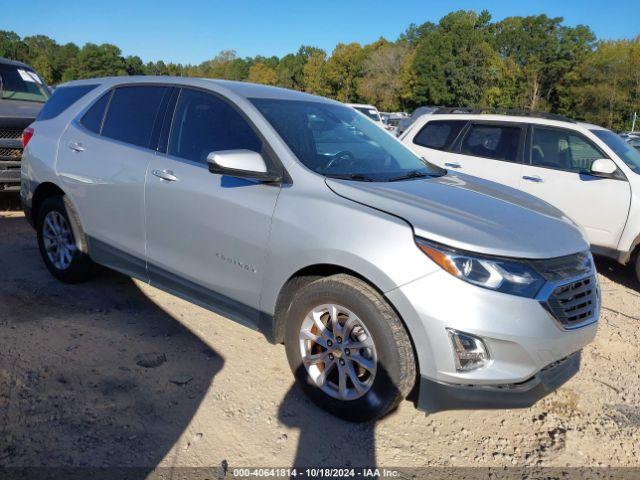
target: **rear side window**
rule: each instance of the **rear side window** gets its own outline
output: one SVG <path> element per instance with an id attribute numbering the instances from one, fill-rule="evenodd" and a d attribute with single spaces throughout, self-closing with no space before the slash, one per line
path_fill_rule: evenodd
<path id="1" fill-rule="evenodd" d="M 244 118 L 230 105 L 216 96 L 195 90 L 183 89 L 178 99 L 173 120 L 169 142 L 168 153 L 174 156 L 205 164 L 208 154 L 214 151 L 244 149 L 260 152 L 262 147 L 262 142 Z"/>
<path id="2" fill-rule="evenodd" d="M 414 138 L 413 143 L 428 148 L 440 150 L 449 150 L 457 137 L 468 121 L 456 120 L 454 121 L 432 121 L 427 123 L 418 133 Z"/>
<path id="3" fill-rule="evenodd" d="M 93 132 L 99 134 L 101 129 L 105 111 L 112 93 L 111 91 L 102 96 L 98 101 L 94 103 L 81 119 L 80 122 L 84 127 Z"/>
<path id="4" fill-rule="evenodd" d="M 518 151 L 522 129 L 516 126 L 477 124 L 473 124 L 465 136 L 461 148 L 461 153 L 486 158 L 514 162 L 518 161 Z"/>
<path id="5" fill-rule="evenodd" d="M 149 148 L 151 137 L 162 100 L 169 87 L 159 86 L 128 86 L 117 88 L 113 93 L 102 129 L 102 135 L 119 141 L 142 147 Z"/>
<path id="6" fill-rule="evenodd" d="M 40 111 L 36 120 L 39 121 L 48 120 L 56 117 L 78 100 L 97 87 L 97 85 L 93 84 L 91 85 L 85 85 L 61 87 L 57 88 L 49 99 Z"/>

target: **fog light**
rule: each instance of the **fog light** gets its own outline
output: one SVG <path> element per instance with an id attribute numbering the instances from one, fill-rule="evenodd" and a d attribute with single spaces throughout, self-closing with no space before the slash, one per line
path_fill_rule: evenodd
<path id="1" fill-rule="evenodd" d="M 481 367 L 487 364 L 489 360 L 489 353 L 483 341 L 479 338 L 472 335 L 451 329 L 447 329 L 450 338 L 453 346 L 456 371 L 470 371 Z"/>

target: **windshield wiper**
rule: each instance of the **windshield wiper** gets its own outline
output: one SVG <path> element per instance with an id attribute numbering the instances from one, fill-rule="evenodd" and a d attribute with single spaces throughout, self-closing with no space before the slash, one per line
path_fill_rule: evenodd
<path id="1" fill-rule="evenodd" d="M 423 172 L 416 170 L 412 170 L 405 174 L 398 176 L 389 178 L 387 181 L 391 182 L 409 179 L 418 178 L 431 177 L 436 176 L 436 175 Z"/>
<path id="2" fill-rule="evenodd" d="M 360 181 L 372 182 L 375 181 L 371 178 L 364 175 L 362 174 L 356 173 L 354 174 L 325 174 L 325 176 L 331 178 L 351 180 Z"/>

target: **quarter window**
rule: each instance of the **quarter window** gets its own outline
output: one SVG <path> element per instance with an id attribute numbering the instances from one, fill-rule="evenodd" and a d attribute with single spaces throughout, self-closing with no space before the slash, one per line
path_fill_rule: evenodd
<path id="1" fill-rule="evenodd" d="M 430 121 L 422 128 L 414 138 L 413 143 L 427 148 L 448 151 L 461 131 L 467 123 L 467 121 L 456 120 L 454 121 Z"/>
<path id="2" fill-rule="evenodd" d="M 176 107 L 170 136 L 168 153 L 174 156 L 205 164 L 208 154 L 214 151 L 244 149 L 261 152 L 262 143 L 251 127 L 237 111 L 229 104 L 213 95 L 194 90 L 182 89 Z"/>
<path id="3" fill-rule="evenodd" d="M 54 118 L 59 115 L 74 103 L 92 90 L 98 86 L 94 84 L 92 85 L 85 85 L 62 87 L 58 87 L 46 103 L 37 116 L 37 121 L 48 120 Z"/>
<path id="4" fill-rule="evenodd" d="M 520 138 L 522 130 L 521 127 L 501 125 L 474 124 L 469 130 L 464 139 L 461 148 L 461 153 L 486 158 L 513 162 L 517 162 Z"/>
<path id="5" fill-rule="evenodd" d="M 605 157 L 593 144 L 582 137 L 567 130 L 534 127 L 532 139 L 531 154 L 531 165 L 573 172 L 588 172 L 594 160 Z"/>
<path id="6" fill-rule="evenodd" d="M 110 99 L 112 92 L 108 92 L 102 96 L 99 100 L 92 105 L 82 118 L 80 122 L 84 127 L 93 132 L 99 134 L 101 129 L 105 111 Z"/>
<path id="7" fill-rule="evenodd" d="M 151 137 L 163 97 L 167 91 L 169 87 L 157 86 L 129 86 L 118 88 L 114 91 L 102 129 L 102 135 L 120 141 L 142 147 L 149 147 Z"/>

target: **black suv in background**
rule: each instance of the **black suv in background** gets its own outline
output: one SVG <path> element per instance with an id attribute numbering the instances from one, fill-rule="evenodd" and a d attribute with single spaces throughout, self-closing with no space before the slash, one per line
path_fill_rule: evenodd
<path id="1" fill-rule="evenodd" d="M 49 88 L 31 67 L 23 63 L 6 59 L 0 57 L 0 192 L 18 192 L 20 188 L 20 165 L 23 147 L 22 140 L 23 131 L 35 120 L 42 107 L 50 95 Z"/>

